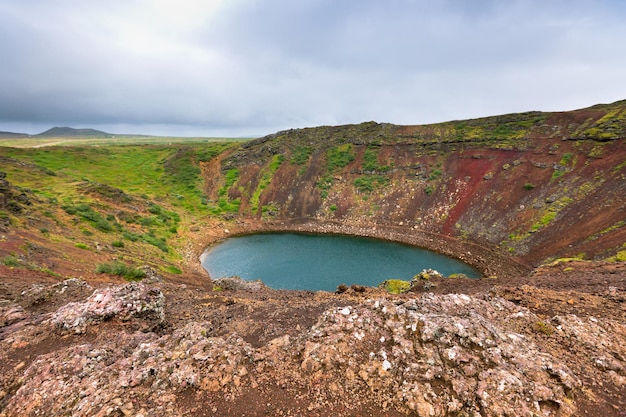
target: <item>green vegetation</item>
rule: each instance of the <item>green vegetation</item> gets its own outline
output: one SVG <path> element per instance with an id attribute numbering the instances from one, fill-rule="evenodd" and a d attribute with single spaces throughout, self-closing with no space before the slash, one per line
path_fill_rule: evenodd
<path id="1" fill-rule="evenodd" d="M 392 294 L 399 294 L 407 292 L 410 289 L 411 285 L 409 281 L 402 280 L 398 279 L 389 279 L 382 282 L 378 287 L 381 288 Z"/>
<path id="2" fill-rule="evenodd" d="M 533 326 L 533 330 L 538 333 L 544 334 L 545 336 L 549 336 L 553 335 L 555 330 L 553 326 L 548 323 L 541 321 L 536 321 Z"/>
<path id="3" fill-rule="evenodd" d="M 124 277 L 127 281 L 137 281 L 143 279 L 146 275 L 145 271 L 140 268 L 129 267 L 129 266 L 123 263 L 118 261 L 114 261 L 114 262 L 98 264 L 96 268 L 96 272 L 102 274 L 116 275 Z"/>
<path id="4" fill-rule="evenodd" d="M 530 183 L 526 183 L 524 186 L 524 189 L 529 190 L 531 190 L 535 188 L 536 186 L 534 184 Z"/>
<path id="5" fill-rule="evenodd" d="M 321 195 L 322 199 L 325 199 L 328 195 L 328 191 L 332 187 L 333 183 L 333 178 L 329 175 L 327 174 L 320 178 L 316 184 L 316 185 L 321 191 Z"/>
<path id="6" fill-rule="evenodd" d="M 82 219 L 88 222 L 97 229 L 103 232 L 110 232 L 114 230 L 114 228 L 109 221 L 105 218 L 98 212 L 92 209 L 90 205 L 84 203 L 76 205 L 67 204 L 60 207 L 67 213 L 71 215 L 76 215 Z"/>
<path id="7" fill-rule="evenodd" d="M 228 196 L 228 190 L 237 182 L 239 175 L 238 169 L 234 168 L 226 171 L 225 176 L 225 182 L 218 192 L 219 197 L 218 200 L 218 207 L 212 207 L 212 214 L 218 214 L 224 212 L 238 212 L 240 205 L 240 200 L 238 199 L 231 200 Z"/>
<path id="8" fill-rule="evenodd" d="M 308 160 L 313 150 L 311 147 L 304 146 L 300 146 L 295 148 L 292 154 L 291 159 L 291 164 L 298 165 L 304 165 Z"/>
<path id="9" fill-rule="evenodd" d="M 258 211 L 260 196 L 263 191 L 271 182 L 273 176 L 280 166 L 284 161 L 284 155 L 278 154 L 273 156 L 268 165 L 263 171 L 259 184 L 257 188 L 254 192 L 250 200 L 252 207 L 252 212 L 256 212 Z"/>
<path id="10" fill-rule="evenodd" d="M 178 137 L 152 136 L 112 135 L 104 137 L 72 136 L 60 137 L 25 137 L 13 138 L 9 137 L 0 139 L 0 146 L 5 147 L 23 148 L 65 147 L 89 147 L 141 145 L 164 146 L 170 146 L 174 144 L 182 144 L 187 145 L 191 144 L 204 146 L 216 143 L 222 143 L 243 142 L 248 141 L 252 138 L 226 138 Z"/>
<path id="11" fill-rule="evenodd" d="M 559 212 L 573 201 L 571 197 L 563 197 L 551 204 L 547 211 L 542 215 L 538 222 L 532 225 L 531 230 L 533 232 L 535 232 L 551 223 L 556 217 Z"/>
<path id="12" fill-rule="evenodd" d="M 429 180 L 436 180 L 440 178 L 442 174 L 441 170 L 436 168 L 432 170 L 429 176 Z"/>
<path id="13" fill-rule="evenodd" d="M 191 220 L 211 213 L 213 208 L 207 205 L 200 165 L 231 147 L 233 142 L 191 142 L 174 145 L 74 146 L 32 148 L 0 148 L 0 156 L 14 162 L 2 166 L 11 184 L 37 196 L 38 202 L 28 209 L 35 217 L 52 220 L 56 226 L 47 223 L 38 227 L 50 240 L 84 249 L 92 248 L 91 242 L 112 242 L 114 248 L 126 247 L 129 256 L 145 255 L 162 256 L 170 260 L 179 260 L 179 247 L 185 243 L 172 239 L 179 235 L 179 229 L 188 227 Z M 224 198 L 216 209 L 237 210 L 237 203 Z M 235 169 L 228 179 L 232 185 L 238 175 Z M 13 220 L 6 213 L 5 224 Z M 158 249 L 155 254 L 150 247 Z M 58 233 L 63 229 L 68 233 Z"/>
<path id="14" fill-rule="evenodd" d="M 548 116 L 546 113 L 532 112 L 512 114 L 490 117 L 468 120 L 443 123 L 439 124 L 437 129 L 434 133 L 441 140 L 474 141 L 481 141 L 490 142 L 497 147 L 507 147 L 519 144 L 523 146 L 522 140 L 529 134 L 532 129 L 543 124 Z"/>
<path id="15" fill-rule="evenodd" d="M 16 267 L 20 266 L 20 262 L 18 258 L 12 255 L 6 255 L 0 261 L 3 265 L 11 267 Z"/>
<path id="16" fill-rule="evenodd" d="M 380 165 L 378 161 L 378 152 L 379 146 L 369 145 L 365 151 L 363 157 L 362 169 L 367 172 L 385 172 L 389 171 L 391 167 L 388 165 Z"/>
<path id="17" fill-rule="evenodd" d="M 168 272 L 172 274 L 182 274 L 182 270 L 179 268 L 173 265 L 170 265 L 165 268 L 166 272 Z"/>
<path id="18" fill-rule="evenodd" d="M 563 155 L 560 161 L 560 165 L 565 166 L 569 165 L 573 158 L 573 154 L 568 152 Z"/>
<path id="19" fill-rule="evenodd" d="M 601 141 L 608 141 L 618 139 L 620 136 L 623 137 L 623 132 L 626 127 L 626 112 L 623 107 L 618 107 L 610 110 L 601 118 L 592 125 L 582 132 L 581 136 L 585 138 L 598 140 Z"/>
<path id="20" fill-rule="evenodd" d="M 81 249 L 87 250 L 89 249 L 87 245 L 83 243 L 78 243 L 74 244 L 74 247 Z"/>
<path id="21" fill-rule="evenodd" d="M 353 184 L 356 189 L 360 192 L 371 192 L 380 187 L 388 185 L 390 181 L 388 177 L 381 175 L 369 175 L 361 177 L 355 179 Z"/>
<path id="22" fill-rule="evenodd" d="M 625 242 L 622 246 L 623 250 L 618 251 L 615 256 L 610 257 L 606 259 L 609 262 L 626 262 L 626 244 Z"/>
<path id="23" fill-rule="evenodd" d="M 351 144 L 346 144 L 327 150 L 327 168 L 329 172 L 333 172 L 346 166 L 354 160 L 355 158 Z"/>
<path id="24" fill-rule="evenodd" d="M 531 229 L 534 232 L 547 225 L 553 221 L 557 214 L 555 211 L 548 211 L 541 217 L 539 221 L 532 226 Z"/>

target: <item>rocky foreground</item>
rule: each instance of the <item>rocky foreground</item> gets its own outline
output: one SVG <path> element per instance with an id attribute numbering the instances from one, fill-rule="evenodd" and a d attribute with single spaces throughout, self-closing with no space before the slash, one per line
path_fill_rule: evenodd
<path id="1" fill-rule="evenodd" d="M 446 293 L 447 282 L 432 283 L 435 293 L 419 291 L 396 296 L 371 288 L 352 288 L 341 294 L 283 291 L 250 287 L 231 280 L 220 292 L 161 281 L 157 276 L 144 283 L 90 283 L 75 279 L 54 283 L 26 277 L 6 277 L 0 284 L 0 416 L 71 415 L 82 416 L 253 415 L 488 416 L 626 416 L 626 278 L 620 264 L 601 273 L 579 274 L 588 277 L 588 287 L 578 291 L 557 291 L 528 284 L 484 280 L 465 286 L 465 293 Z M 559 282 L 559 273 L 544 271 L 529 279 L 549 286 Z M 457 287 L 467 280 L 454 280 Z"/>

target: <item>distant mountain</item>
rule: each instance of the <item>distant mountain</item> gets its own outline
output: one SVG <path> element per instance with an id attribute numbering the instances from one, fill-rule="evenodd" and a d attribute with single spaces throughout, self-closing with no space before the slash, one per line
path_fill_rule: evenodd
<path id="1" fill-rule="evenodd" d="M 69 127 L 54 127 L 42 133 L 33 136 L 40 137 L 69 137 L 73 136 L 80 137 L 105 137 L 112 136 L 112 134 L 97 130 L 93 129 L 76 129 Z"/>

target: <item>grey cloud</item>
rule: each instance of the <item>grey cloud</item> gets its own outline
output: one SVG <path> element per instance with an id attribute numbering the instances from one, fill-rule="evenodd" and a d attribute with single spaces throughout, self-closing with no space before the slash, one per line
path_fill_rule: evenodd
<path id="1" fill-rule="evenodd" d="M 104 126 L 129 129 L 152 129 L 150 133 L 182 131 L 210 135 L 214 132 L 265 133 L 284 128 L 376 120 L 407 124 L 439 121 L 515 111 L 568 109 L 625 98 L 625 91 L 619 88 L 626 72 L 626 57 L 616 49 L 616 40 L 626 38 L 624 6 L 617 1 L 567 1 L 541 2 L 536 0 L 456 2 L 452 1 L 399 0 L 395 2 L 310 0 L 296 2 L 285 0 L 220 0 L 214 12 L 203 9 L 210 2 L 180 3 L 180 9 L 162 10 L 149 1 L 84 2 L 67 0 L 18 2 L 0 0 L 0 84 L 0 131 L 17 124 Z M 185 13 L 185 7 L 199 7 L 197 13 Z"/>

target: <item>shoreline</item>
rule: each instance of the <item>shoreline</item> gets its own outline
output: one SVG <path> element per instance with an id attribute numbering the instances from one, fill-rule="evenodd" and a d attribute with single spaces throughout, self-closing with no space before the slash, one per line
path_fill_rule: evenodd
<path id="1" fill-rule="evenodd" d="M 194 239 L 191 260 L 188 256 L 187 263 L 194 268 L 198 268 L 211 279 L 208 273 L 201 265 L 201 259 L 208 248 L 226 238 L 251 234 L 269 232 L 286 232 L 343 235 L 372 238 L 406 244 L 451 257 L 465 263 L 478 270 L 484 277 L 506 278 L 525 275 L 535 268 L 493 248 L 486 247 L 475 242 L 465 241 L 446 235 L 398 226 L 382 225 L 360 225 L 329 221 L 320 221 L 313 219 L 279 219 L 268 221 L 245 219 L 236 224 L 230 224 L 220 223 L 209 227 L 212 229 L 202 233 Z"/>

